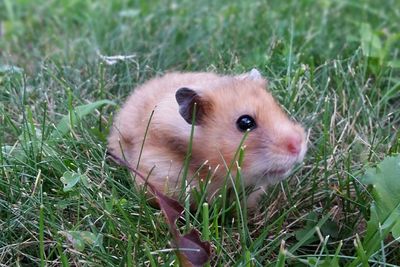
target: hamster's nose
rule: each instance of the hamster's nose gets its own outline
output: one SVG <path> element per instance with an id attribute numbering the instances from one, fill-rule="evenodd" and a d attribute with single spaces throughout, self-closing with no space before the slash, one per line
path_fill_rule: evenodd
<path id="1" fill-rule="evenodd" d="M 288 152 L 295 155 L 299 154 L 301 150 L 303 141 L 301 135 L 297 134 L 293 134 L 293 135 L 288 136 L 286 140 L 286 147 Z"/>

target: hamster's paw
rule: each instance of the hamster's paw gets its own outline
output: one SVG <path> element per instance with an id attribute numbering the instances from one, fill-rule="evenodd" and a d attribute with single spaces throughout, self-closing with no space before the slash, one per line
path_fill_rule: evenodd
<path id="1" fill-rule="evenodd" d="M 250 193 L 247 199 L 247 207 L 249 212 L 253 212 L 257 211 L 260 206 L 260 202 L 262 197 L 265 193 L 265 188 L 262 186 L 261 186 L 257 188 L 252 192 Z"/>

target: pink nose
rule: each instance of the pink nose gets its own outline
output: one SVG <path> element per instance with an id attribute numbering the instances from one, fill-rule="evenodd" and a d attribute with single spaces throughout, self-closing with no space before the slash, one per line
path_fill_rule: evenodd
<path id="1" fill-rule="evenodd" d="M 286 143 L 287 151 L 291 153 L 292 154 L 299 154 L 301 150 L 302 144 L 302 140 L 300 135 L 292 135 L 286 139 Z"/>

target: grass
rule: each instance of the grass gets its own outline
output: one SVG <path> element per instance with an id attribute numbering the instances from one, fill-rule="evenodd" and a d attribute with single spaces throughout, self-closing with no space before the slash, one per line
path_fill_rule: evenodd
<path id="1" fill-rule="evenodd" d="M 26 265 L 69 266 L 102 265 L 137 266 L 177 265 L 175 254 L 170 249 L 171 236 L 160 211 L 147 205 L 143 193 L 135 190 L 132 178 L 126 170 L 115 165 L 106 158 L 106 138 L 116 106 L 105 105 L 80 118 L 74 113 L 75 107 L 108 98 L 119 106 L 134 87 L 153 76 L 169 70 L 206 70 L 224 73 L 240 73 L 256 67 L 269 79 L 270 90 L 292 116 L 303 123 L 310 132 L 309 148 L 305 161 L 289 179 L 269 189 L 257 216 L 228 216 L 218 201 L 195 213 L 185 212 L 186 224 L 201 230 L 212 242 L 214 254 L 211 264 L 216 266 L 319 265 L 336 260 L 341 265 L 350 264 L 355 257 L 373 266 L 400 264 L 399 242 L 388 238 L 382 240 L 382 249 L 373 257 L 365 259 L 357 235 L 362 240 L 372 198 L 368 188 L 360 181 L 366 167 L 375 165 L 386 156 L 400 152 L 400 81 L 399 60 L 400 5 L 397 0 L 379 1 L 366 0 L 358 1 L 331 0 L 321 1 L 152 1 L 2 0 L 0 4 L 0 144 L 0 262 L 2 266 Z M 67 172 L 75 174 L 78 183 L 65 193 L 60 179 Z M 102 60 L 100 55 L 134 55 L 111 65 Z M 67 132 L 57 135 L 61 118 L 66 118 Z"/>

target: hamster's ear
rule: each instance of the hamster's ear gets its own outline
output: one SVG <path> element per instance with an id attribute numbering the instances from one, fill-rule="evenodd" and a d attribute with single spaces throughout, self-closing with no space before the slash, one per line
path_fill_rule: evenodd
<path id="1" fill-rule="evenodd" d="M 242 74 L 237 76 L 238 79 L 245 80 L 245 79 L 257 81 L 257 80 L 264 81 L 266 81 L 265 80 L 259 71 L 255 68 L 253 68 L 250 72 Z"/>
<path id="2" fill-rule="evenodd" d="M 205 100 L 194 90 L 184 87 L 177 90 L 175 96 L 176 100 L 179 105 L 179 111 L 180 115 L 184 118 L 187 123 L 192 124 L 193 112 L 194 107 L 196 102 L 195 125 L 199 125 L 203 121 L 210 103 Z"/>

